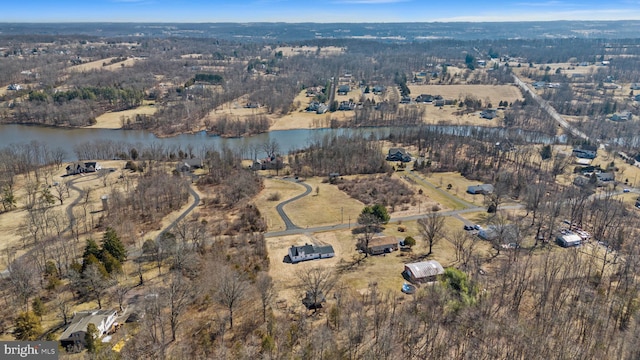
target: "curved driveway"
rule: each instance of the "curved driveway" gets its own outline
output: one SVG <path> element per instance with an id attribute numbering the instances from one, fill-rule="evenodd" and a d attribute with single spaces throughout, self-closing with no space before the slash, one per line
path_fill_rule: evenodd
<path id="1" fill-rule="evenodd" d="M 310 194 L 312 190 L 311 186 L 303 182 L 300 182 L 296 180 L 285 179 L 288 181 L 296 183 L 301 185 L 305 187 L 305 192 L 292 198 L 279 203 L 276 207 L 277 212 L 284 222 L 286 227 L 286 231 L 300 229 L 300 227 L 294 224 L 287 215 L 283 209 L 284 206 L 301 198 Z"/>

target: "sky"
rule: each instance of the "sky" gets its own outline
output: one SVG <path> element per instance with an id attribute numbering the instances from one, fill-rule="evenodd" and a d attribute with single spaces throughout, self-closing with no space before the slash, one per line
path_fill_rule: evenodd
<path id="1" fill-rule="evenodd" d="M 640 20 L 640 0 L 595 0 L 505 1 L 501 0 L 483 1 L 460 0 L 456 1 L 430 0 L 145 0 L 31 0 L 23 1 L 9 0 L 3 4 L 0 16 L 0 22 L 198 22 L 318 22 L 322 23 L 339 22 L 377 22 L 492 21 L 541 21 L 564 20 Z"/>

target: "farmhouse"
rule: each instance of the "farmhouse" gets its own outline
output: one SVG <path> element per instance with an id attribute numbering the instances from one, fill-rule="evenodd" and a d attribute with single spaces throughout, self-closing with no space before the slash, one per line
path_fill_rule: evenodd
<path id="1" fill-rule="evenodd" d="M 380 237 L 375 237 L 370 240 L 367 248 L 367 252 L 371 255 L 377 255 L 385 253 L 389 253 L 393 251 L 398 250 L 398 241 L 395 236 L 382 236 Z"/>
<path id="2" fill-rule="evenodd" d="M 434 260 L 429 260 L 422 262 L 405 264 L 403 273 L 413 282 L 426 282 L 435 281 L 438 275 L 444 274 L 444 270 L 440 263 Z"/>
<path id="3" fill-rule="evenodd" d="M 489 184 L 478 184 L 480 185 L 470 186 L 467 189 L 467 193 L 475 195 L 476 194 L 481 194 L 485 195 L 493 193 L 494 189 L 493 185 Z"/>
<path id="4" fill-rule="evenodd" d="M 373 87 L 372 91 L 375 95 L 379 95 L 380 94 L 386 90 L 385 86 L 379 85 L 377 85 Z"/>
<path id="5" fill-rule="evenodd" d="M 69 164 L 66 168 L 66 175 L 74 175 L 82 173 L 86 173 L 95 172 L 101 170 L 101 165 L 96 162 L 76 162 Z"/>
<path id="6" fill-rule="evenodd" d="M 409 162 L 411 161 L 411 157 L 409 153 L 403 148 L 390 148 L 388 154 L 386 158 L 387 161 L 396 161 Z"/>
<path id="7" fill-rule="evenodd" d="M 115 322 L 117 314 L 115 310 L 89 310 L 75 313 L 70 325 L 67 328 L 62 334 L 59 339 L 62 346 L 67 349 L 79 348 L 80 349 L 86 346 L 85 337 L 88 325 L 92 323 L 95 325 L 98 331 L 98 337 L 101 337 L 111 329 Z"/>
<path id="8" fill-rule="evenodd" d="M 566 247 L 577 246 L 581 244 L 582 243 L 582 239 L 579 235 L 567 230 L 563 230 L 556 238 L 556 242 L 562 247 Z"/>
<path id="9" fill-rule="evenodd" d="M 324 246 L 317 246 L 306 244 L 302 246 L 296 246 L 292 245 L 288 251 L 288 255 L 292 263 L 295 263 L 303 261 L 310 260 L 328 258 L 335 256 L 334 248 L 330 245 Z"/>

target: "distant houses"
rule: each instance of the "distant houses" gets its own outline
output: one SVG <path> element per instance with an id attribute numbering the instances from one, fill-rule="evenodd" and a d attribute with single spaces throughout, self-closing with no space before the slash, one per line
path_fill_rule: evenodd
<path id="1" fill-rule="evenodd" d="M 76 162 L 69 164 L 66 168 L 66 175 L 74 175 L 84 173 L 90 173 L 95 172 L 101 170 L 101 165 L 96 162 Z"/>
<path id="2" fill-rule="evenodd" d="M 428 282 L 437 280 L 437 276 L 443 274 L 444 270 L 441 264 L 434 260 L 428 260 L 428 261 L 406 264 L 405 264 L 403 273 L 410 281 L 415 282 Z"/>
<path id="3" fill-rule="evenodd" d="M 306 244 L 302 246 L 296 246 L 292 245 L 288 250 L 288 255 L 290 259 L 291 263 L 297 263 L 303 261 L 318 259 L 330 258 L 336 255 L 333 248 L 331 245 L 322 246 L 318 246 Z"/>
<path id="4" fill-rule="evenodd" d="M 494 189 L 493 185 L 489 184 L 478 184 L 480 185 L 470 186 L 467 189 L 467 193 L 474 195 L 479 194 L 485 195 L 492 194 L 494 190 Z"/>
<path id="5" fill-rule="evenodd" d="M 10 84 L 7 88 L 8 90 L 17 91 L 22 90 L 22 86 L 18 84 Z"/>

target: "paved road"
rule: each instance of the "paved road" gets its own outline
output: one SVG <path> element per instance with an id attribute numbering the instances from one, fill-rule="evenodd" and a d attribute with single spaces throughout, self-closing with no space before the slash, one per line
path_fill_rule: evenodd
<path id="1" fill-rule="evenodd" d="M 332 225 L 304 228 L 305 229 L 297 227 L 293 229 L 289 229 L 282 231 L 264 233 L 266 238 L 298 234 L 320 232 L 326 231 L 341 230 L 349 228 L 351 224 L 335 224 L 337 225 Z M 475 207 L 458 210 L 445 211 L 434 213 L 437 216 L 452 216 L 457 217 L 462 214 L 481 211 L 486 211 L 486 207 L 481 207 L 473 206 Z M 411 221 L 426 218 L 430 214 L 420 214 L 393 218 L 389 221 L 390 224 L 397 223 L 401 221 Z M 514 210 L 523 208 L 523 205 L 510 205 L 506 206 L 500 206 L 499 210 Z"/>
<path id="2" fill-rule="evenodd" d="M 191 185 L 188 185 L 188 190 L 191 195 L 194 199 L 193 203 L 177 218 L 173 221 L 164 229 L 156 236 L 156 241 L 165 233 L 171 231 L 176 224 L 183 219 L 190 213 L 199 205 L 201 199 L 199 195 L 193 189 Z"/>
<path id="3" fill-rule="evenodd" d="M 523 92 L 529 93 L 534 100 L 551 116 L 556 120 L 560 126 L 568 131 L 573 135 L 581 138 L 588 141 L 589 137 L 584 133 L 579 130 L 567 122 L 547 101 L 543 99 L 539 96 L 533 91 L 521 80 L 514 74 L 512 75 L 516 84 L 521 88 Z"/>
<path id="4" fill-rule="evenodd" d="M 285 231 L 289 231 L 293 230 L 300 229 L 300 227 L 296 226 L 290 219 L 285 212 L 283 208 L 284 206 L 301 198 L 310 194 L 312 190 L 311 186 L 303 182 L 295 180 L 289 179 L 284 179 L 287 181 L 294 182 L 301 185 L 305 187 L 305 192 L 290 199 L 284 201 L 280 203 L 275 207 L 279 215 L 283 220 L 286 227 Z"/>

